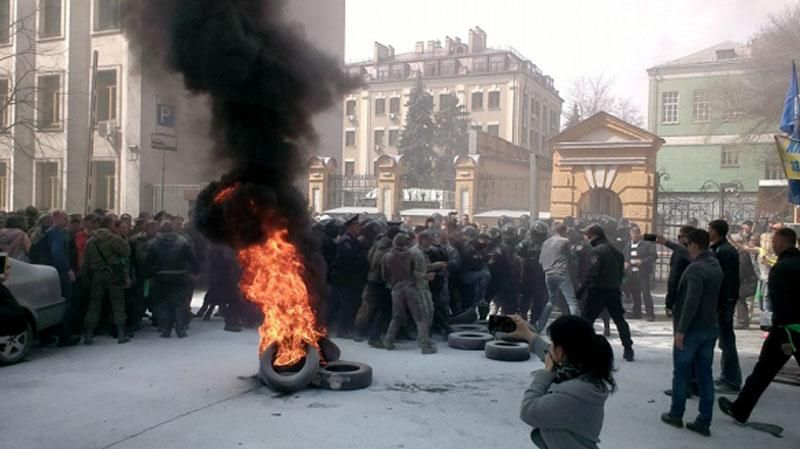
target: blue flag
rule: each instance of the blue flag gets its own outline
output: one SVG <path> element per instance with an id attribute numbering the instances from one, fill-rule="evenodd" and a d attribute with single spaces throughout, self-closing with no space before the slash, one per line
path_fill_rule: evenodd
<path id="1" fill-rule="evenodd" d="M 788 91 L 786 96 L 785 105 L 781 121 L 780 128 L 782 131 L 796 139 L 800 139 L 800 128 L 796 126 L 797 121 L 800 120 L 800 100 L 798 86 L 798 80 L 795 62 L 793 60 L 792 67 L 792 74 Z"/>
<path id="2" fill-rule="evenodd" d="M 800 91 L 798 88 L 798 80 L 796 66 L 794 60 L 792 63 L 792 73 L 789 88 L 786 96 L 785 105 L 781 120 L 780 129 L 791 136 L 791 145 L 798 146 L 800 139 Z M 800 205 L 800 181 L 789 178 L 788 185 L 788 196 L 789 202 L 796 205 Z"/>

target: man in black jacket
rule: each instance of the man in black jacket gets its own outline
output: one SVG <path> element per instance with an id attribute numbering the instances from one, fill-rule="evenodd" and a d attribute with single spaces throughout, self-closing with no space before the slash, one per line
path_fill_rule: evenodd
<path id="1" fill-rule="evenodd" d="M 337 337 L 351 339 L 355 336 L 355 321 L 364 288 L 367 282 L 369 267 L 367 259 L 369 246 L 361 232 L 360 216 L 356 214 L 350 217 L 345 223 L 345 232 L 340 238 L 337 244 L 337 254 L 334 264 L 335 268 L 334 275 L 334 285 L 339 302 L 337 326 Z"/>
<path id="2" fill-rule="evenodd" d="M 582 297 L 584 292 L 589 291 L 583 312 L 583 318 L 593 324 L 603 310 L 607 309 L 617 328 L 624 347 L 623 358 L 627 361 L 632 362 L 634 358 L 633 343 L 631 338 L 629 326 L 624 317 L 624 310 L 622 304 L 622 296 L 621 285 L 624 274 L 624 257 L 608 240 L 601 226 L 594 224 L 583 232 L 593 247 L 590 257 L 590 264 L 587 275 L 581 286 L 576 293 L 576 297 Z"/>
<path id="3" fill-rule="evenodd" d="M 708 230 L 711 240 L 711 249 L 717 258 L 724 273 L 723 285 L 720 290 L 718 306 L 719 334 L 719 347 L 722 352 L 721 363 L 721 376 L 716 382 L 719 393 L 734 393 L 740 391 L 742 379 L 734 331 L 734 314 L 739 295 L 740 280 L 739 275 L 739 256 L 737 251 L 727 240 L 729 225 L 723 220 L 716 220 L 709 223 Z"/>
<path id="4" fill-rule="evenodd" d="M 691 226 L 683 226 L 679 229 L 678 236 L 678 241 L 676 242 L 666 240 L 662 235 L 657 238 L 657 243 L 665 246 L 672 251 L 670 258 L 670 272 L 668 280 L 667 291 L 665 305 L 668 315 L 671 315 L 677 292 L 678 284 L 683 273 L 691 262 L 686 245 L 688 244 L 687 235 L 696 229 Z"/>
<path id="5" fill-rule="evenodd" d="M 723 396 L 719 400 L 719 405 L 722 411 L 735 419 L 738 423 L 746 423 L 759 399 L 776 375 L 792 355 L 800 366 L 800 302 L 797 298 L 796 283 L 800 275 L 800 250 L 796 247 L 797 235 L 792 229 L 782 228 L 775 233 L 772 242 L 775 253 L 779 255 L 777 264 L 771 269 L 768 282 L 773 313 L 772 318 L 773 327 L 762 347 L 758 361 L 737 399 L 733 402 Z"/>

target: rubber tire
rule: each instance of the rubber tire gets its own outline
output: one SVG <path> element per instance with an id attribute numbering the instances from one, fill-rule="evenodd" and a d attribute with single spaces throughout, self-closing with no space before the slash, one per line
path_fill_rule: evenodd
<path id="1" fill-rule="evenodd" d="M 341 352 L 339 347 L 329 338 L 325 336 L 319 343 L 322 355 L 326 362 L 334 362 L 340 360 Z"/>
<path id="2" fill-rule="evenodd" d="M 319 368 L 320 362 L 320 358 L 319 351 L 312 346 L 306 345 L 306 354 L 303 365 L 296 373 L 286 374 L 278 373 L 273 367 L 272 362 L 276 349 L 276 345 L 272 344 L 267 349 L 262 356 L 260 361 L 259 378 L 268 386 L 278 391 L 285 392 L 293 392 L 301 390 L 309 386 Z"/>
<path id="3" fill-rule="evenodd" d="M 519 361 L 524 361 L 529 359 L 531 354 L 529 344 L 521 342 L 497 341 L 491 341 L 486 344 L 485 349 L 485 356 L 489 359 L 493 360 L 514 362 Z"/>
<path id="4" fill-rule="evenodd" d="M 456 314 L 452 315 L 448 317 L 448 322 L 451 324 L 474 324 L 478 320 L 478 316 L 477 312 L 474 307 L 470 307 Z"/>
<path id="5" fill-rule="evenodd" d="M 13 354 L 7 355 L 0 353 L 0 366 L 6 366 L 18 363 L 25 359 L 33 344 L 34 334 L 33 328 L 30 322 L 27 322 L 25 331 L 12 337 L 18 339 L 23 339 L 23 347 L 18 351 Z"/>
<path id="6" fill-rule="evenodd" d="M 494 338 L 491 334 L 480 332 L 470 332 L 455 332 L 448 335 L 448 345 L 453 348 L 464 350 L 483 350 L 487 342 L 491 342 Z"/>
<path id="7" fill-rule="evenodd" d="M 345 361 L 337 361 L 330 363 L 326 366 L 319 369 L 313 378 L 312 383 L 315 386 L 324 389 L 338 391 L 346 391 L 368 388 L 372 382 L 373 372 L 371 366 L 362 363 Z"/>
<path id="8" fill-rule="evenodd" d="M 450 326 L 453 330 L 453 332 L 474 332 L 489 333 L 487 325 L 477 324 L 454 324 Z"/>

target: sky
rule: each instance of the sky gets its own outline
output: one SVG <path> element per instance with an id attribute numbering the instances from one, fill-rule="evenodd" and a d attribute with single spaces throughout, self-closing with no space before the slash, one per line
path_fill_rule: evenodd
<path id="1" fill-rule="evenodd" d="M 347 0 L 345 60 L 349 62 L 372 58 L 374 41 L 394 46 L 398 53 L 413 51 L 415 41 L 444 40 L 445 36 L 460 36 L 466 43 L 470 27 L 479 26 L 488 34 L 488 46 L 515 48 L 553 78 L 564 98 L 572 80 L 580 76 L 601 74 L 615 79 L 615 95 L 632 98 L 646 117 L 648 80 L 646 69 L 670 60 L 685 56 L 728 40 L 744 42 L 773 14 L 781 13 L 790 0 Z"/>

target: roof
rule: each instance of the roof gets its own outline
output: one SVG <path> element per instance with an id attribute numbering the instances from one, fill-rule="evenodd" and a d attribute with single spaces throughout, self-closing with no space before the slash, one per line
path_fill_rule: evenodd
<path id="1" fill-rule="evenodd" d="M 379 212 L 377 207 L 340 207 L 338 208 L 330 209 L 323 212 L 324 215 L 335 216 L 347 215 L 352 214 L 378 214 Z"/>
<path id="2" fill-rule="evenodd" d="M 750 55 L 750 51 L 748 45 L 732 41 L 725 41 L 691 54 L 667 62 L 648 69 L 647 71 L 667 68 L 691 66 L 695 65 L 725 63 L 742 61 L 748 59 Z M 717 51 L 733 50 L 736 54 L 729 57 L 722 57 Z"/>
<path id="3" fill-rule="evenodd" d="M 530 211 L 526 210 L 516 210 L 494 209 L 477 214 L 472 218 L 499 218 L 502 216 L 506 216 L 513 219 L 518 219 L 525 215 L 530 215 Z M 550 212 L 539 212 L 539 219 L 547 219 L 551 216 Z"/>
<path id="4" fill-rule="evenodd" d="M 585 136 L 596 129 L 603 127 L 613 129 L 636 140 L 644 142 L 650 141 L 664 144 L 665 140 L 658 136 L 644 129 L 624 121 L 617 117 L 604 111 L 600 111 L 592 116 L 563 131 L 550 139 L 549 142 L 554 144 L 558 143 L 574 141 L 582 136 Z M 613 146 L 619 146 L 619 142 L 615 142 Z M 582 142 L 581 144 L 588 144 L 592 142 Z"/>

